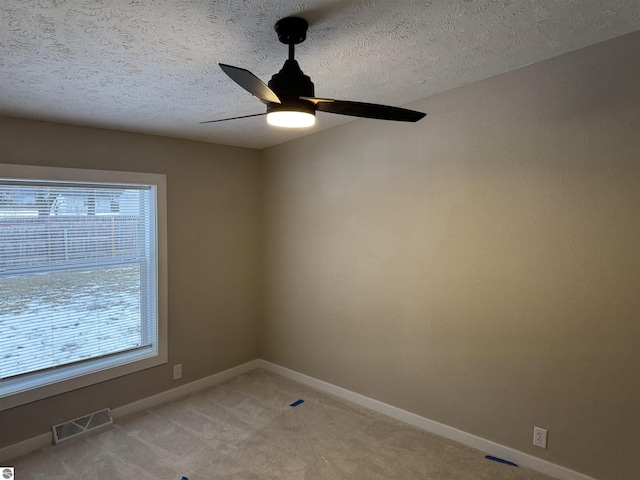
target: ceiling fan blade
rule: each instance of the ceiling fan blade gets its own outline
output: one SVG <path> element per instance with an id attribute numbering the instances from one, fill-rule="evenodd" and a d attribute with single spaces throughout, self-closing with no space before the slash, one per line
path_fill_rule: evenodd
<path id="1" fill-rule="evenodd" d="M 427 115 L 425 113 L 397 107 L 368 103 L 337 100 L 330 101 L 330 99 L 315 99 L 309 98 L 310 101 L 317 100 L 316 107 L 318 111 L 368 118 L 397 121 L 412 122 L 417 122 Z"/>
<path id="2" fill-rule="evenodd" d="M 300 99 L 303 100 L 309 101 L 315 104 L 317 104 L 323 102 L 335 102 L 335 100 L 333 99 L 325 98 L 311 97 L 301 96 Z"/>
<path id="3" fill-rule="evenodd" d="M 207 121 L 199 122 L 199 124 L 203 124 L 220 122 L 225 121 L 239 119 L 253 117 L 264 115 L 267 113 L 265 112 L 261 113 L 255 114 L 241 116 L 222 119 Z"/>
<path id="4" fill-rule="evenodd" d="M 280 100 L 274 92 L 263 82 L 256 76 L 248 70 L 220 63 L 219 65 L 226 74 L 239 85 L 246 90 L 263 103 L 281 103 Z"/>

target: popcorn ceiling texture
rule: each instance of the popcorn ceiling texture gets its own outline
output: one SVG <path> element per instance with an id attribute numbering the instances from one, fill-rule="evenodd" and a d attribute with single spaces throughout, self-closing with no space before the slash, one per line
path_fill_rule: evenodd
<path id="1" fill-rule="evenodd" d="M 314 80 L 317 96 L 400 105 L 640 29 L 640 1 L 546 0 L 402 0 L 288 0 L 277 2 L 243 0 L 4 0 L 0 4 L 0 114 L 161 135 L 256 148 L 263 148 L 349 121 L 350 117 L 319 113 L 317 126 L 302 132 L 280 130 L 266 125 L 264 116 L 201 126 L 200 121 L 264 112 L 264 107 L 229 79 L 217 66 L 219 61 L 251 70 L 265 82 L 282 67 L 288 49 L 278 41 L 272 25 L 282 17 L 299 14 L 311 23 L 306 42 L 298 46 L 295 53 L 303 70 Z"/>

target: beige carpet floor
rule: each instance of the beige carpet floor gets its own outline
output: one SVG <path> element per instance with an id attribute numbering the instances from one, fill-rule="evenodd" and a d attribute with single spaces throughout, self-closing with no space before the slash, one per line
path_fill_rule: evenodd
<path id="1" fill-rule="evenodd" d="M 482 452 L 442 438 L 262 370 L 255 370 L 224 383 L 162 406 L 124 418 L 101 431 L 32 453 L 13 461 L 16 480 L 180 480 L 182 475 L 191 480 L 227 479 L 242 480 L 388 480 L 551 480 L 548 476 L 520 467 L 514 467 L 486 460 Z M 288 405 L 300 398 L 305 402 L 293 408 Z"/>

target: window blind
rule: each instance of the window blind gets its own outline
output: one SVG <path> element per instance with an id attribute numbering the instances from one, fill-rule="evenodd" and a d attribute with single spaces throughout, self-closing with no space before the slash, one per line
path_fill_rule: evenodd
<path id="1" fill-rule="evenodd" d="M 156 340 L 157 297 L 156 288 L 155 186 L 150 185 L 33 181 L 0 178 L 0 380 L 151 346 Z"/>

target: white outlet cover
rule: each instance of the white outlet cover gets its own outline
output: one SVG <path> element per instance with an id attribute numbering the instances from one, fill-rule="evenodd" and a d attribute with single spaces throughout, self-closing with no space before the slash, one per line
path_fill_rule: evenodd
<path id="1" fill-rule="evenodd" d="M 182 377 L 182 364 L 175 364 L 173 368 L 173 378 L 174 380 L 179 379 Z"/>
<path id="2" fill-rule="evenodd" d="M 534 427 L 533 440 L 533 445 L 542 448 L 547 449 L 547 430 L 539 427 Z"/>

